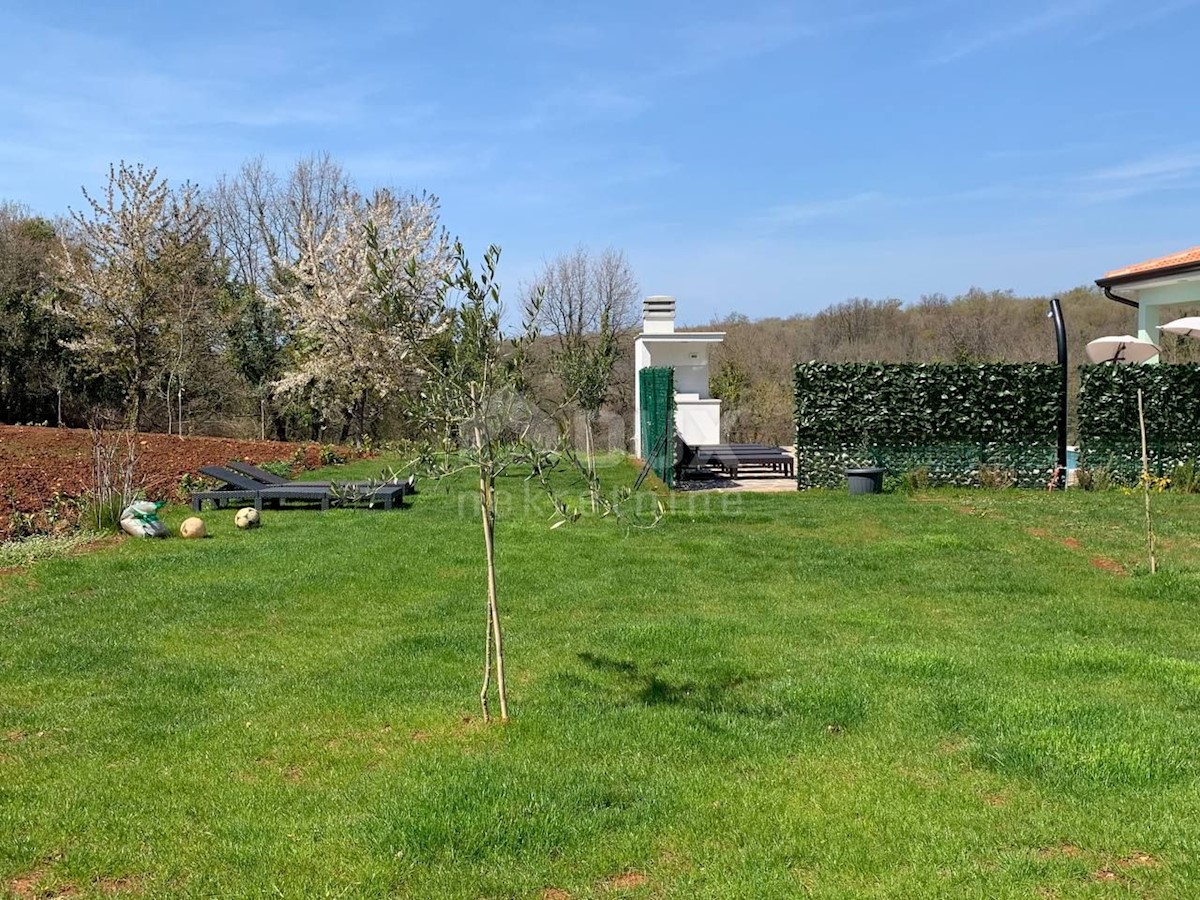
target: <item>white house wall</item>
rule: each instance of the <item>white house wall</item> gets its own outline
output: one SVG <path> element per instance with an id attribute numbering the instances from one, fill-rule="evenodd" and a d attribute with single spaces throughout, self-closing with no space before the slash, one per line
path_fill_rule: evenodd
<path id="1" fill-rule="evenodd" d="M 709 346 L 724 339 L 723 332 L 675 332 L 675 299 L 668 296 L 647 297 L 643 304 L 643 332 L 635 342 L 635 393 L 634 452 L 641 454 L 641 425 L 640 370 L 649 367 L 671 367 L 674 371 L 676 414 L 676 427 L 682 437 L 690 443 L 707 444 L 720 443 L 720 400 L 710 398 L 708 379 Z"/>
<path id="2" fill-rule="evenodd" d="M 692 399 L 676 394 L 676 429 L 683 440 L 691 445 L 720 443 L 720 399 Z"/>
<path id="3" fill-rule="evenodd" d="M 709 391 L 708 378 L 708 345 L 701 343 L 675 342 L 661 342 L 651 345 L 649 366 L 671 366 L 675 371 L 675 386 L 678 393 L 693 393 L 703 398 L 708 396 Z"/>

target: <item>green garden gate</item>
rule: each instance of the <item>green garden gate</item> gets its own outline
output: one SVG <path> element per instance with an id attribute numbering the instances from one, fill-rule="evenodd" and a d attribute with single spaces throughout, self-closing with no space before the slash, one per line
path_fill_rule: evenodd
<path id="1" fill-rule="evenodd" d="M 642 459 L 649 463 L 656 474 L 668 487 L 672 487 L 674 482 L 675 436 L 674 369 L 670 367 L 649 367 L 639 370 L 640 420 L 640 452 Z"/>

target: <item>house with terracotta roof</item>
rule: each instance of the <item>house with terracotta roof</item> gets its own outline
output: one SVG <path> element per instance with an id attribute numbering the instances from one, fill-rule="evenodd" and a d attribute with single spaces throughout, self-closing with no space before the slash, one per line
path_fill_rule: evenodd
<path id="1" fill-rule="evenodd" d="M 1166 305 L 1189 303 L 1200 303 L 1200 246 L 1110 271 L 1095 282 L 1110 299 L 1138 309 L 1138 338 L 1159 343 L 1160 335 L 1158 329 L 1160 308 Z"/>

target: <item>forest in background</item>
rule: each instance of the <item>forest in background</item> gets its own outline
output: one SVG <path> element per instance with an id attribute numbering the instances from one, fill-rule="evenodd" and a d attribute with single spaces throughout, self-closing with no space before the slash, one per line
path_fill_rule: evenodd
<path id="1" fill-rule="evenodd" d="M 401 349 L 450 267 L 452 243 L 434 197 L 393 189 L 359 192 L 349 174 L 328 156 L 313 156 L 278 174 L 256 159 L 206 189 L 189 184 L 173 187 L 153 169 L 120 163 L 99 192 L 84 191 L 82 209 L 54 219 L 11 204 L 0 204 L 0 422 L 81 426 L 102 415 L 151 431 L 340 442 L 412 437 L 422 425 L 412 413 L 417 380 Z M 727 440 L 792 443 L 791 367 L 798 361 L 861 362 L 948 362 L 1055 361 L 1055 345 L 1048 298 L 973 289 L 959 296 L 927 295 L 915 303 L 857 298 L 832 303 L 816 313 L 757 319 L 736 312 L 701 326 L 728 334 L 711 358 L 711 392 L 722 399 Z M 532 348 L 535 375 L 527 386 L 545 409 L 584 408 L 618 425 L 596 430 L 601 446 L 622 447 L 632 425 L 632 345 L 640 324 L 640 286 L 623 252 L 579 247 L 550 258 L 534 283 L 505 292 L 510 310 L 538 306 L 540 338 Z M 1108 300 L 1093 286 L 1062 293 L 1072 366 L 1084 363 L 1087 340 L 1134 329 L 1135 310 Z M 1168 362 L 1200 360 L 1197 342 L 1167 336 L 1163 346 Z M 389 268 L 381 286 L 378 259 L 405 260 Z"/>

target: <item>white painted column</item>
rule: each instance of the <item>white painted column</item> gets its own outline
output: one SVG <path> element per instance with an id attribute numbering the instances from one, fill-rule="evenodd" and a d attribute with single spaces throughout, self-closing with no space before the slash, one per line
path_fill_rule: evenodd
<path id="1" fill-rule="evenodd" d="M 632 452 L 634 456 L 640 458 L 641 454 L 640 428 L 641 410 L 640 383 L 640 371 L 651 365 L 651 357 L 648 349 L 640 337 L 635 341 L 634 354 L 634 379 L 635 405 L 633 429 L 633 445 Z"/>
<path id="2" fill-rule="evenodd" d="M 1159 309 L 1158 305 L 1141 300 L 1138 309 L 1137 324 L 1138 332 L 1137 336 L 1141 339 L 1155 344 L 1159 343 L 1161 336 L 1158 330 L 1159 320 Z M 1156 365 L 1160 357 L 1156 356 L 1146 362 Z"/>

